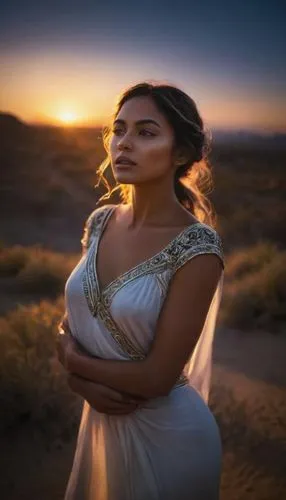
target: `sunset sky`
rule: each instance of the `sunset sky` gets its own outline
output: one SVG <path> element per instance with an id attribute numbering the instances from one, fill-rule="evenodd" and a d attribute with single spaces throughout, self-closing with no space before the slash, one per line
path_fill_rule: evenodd
<path id="1" fill-rule="evenodd" d="M 12 0 L 0 7 L 0 111 L 12 113 L 28 122 L 87 124 L 102 125 L 111 115 L 117 94 L 128 86 L 143 80 L 161 80 L 177 85 L 193 97 L 207 125 L 218 128 L 238 129 L 250 129 L 263 132 L 286 131 L 286 10 L 284 1 L 270 0 L 234 0 L 193 2 L 184 0 L 168 1 L 145 0 L 141 2 L 69 0 L 52 0 L 48 2 Z"/>

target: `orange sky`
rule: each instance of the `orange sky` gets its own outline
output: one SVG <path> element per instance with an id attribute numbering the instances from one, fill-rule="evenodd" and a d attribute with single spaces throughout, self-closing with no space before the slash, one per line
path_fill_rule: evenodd
<path id="1" fill-rule="evenodd" d="M 142 80 L 163 80 L 180 87 L 194 99 L 205 122 L 210 127 L 234 129 L 250 129 L 262 132 L 286 132 L 286 106 L 285 25 L 282 4 L 268 0 L 262 3 L 256 2 L 206 2 L 187 5 L 183 0 L 176 0 L 176 7 L 147 0 L 142 4 L 136 3 L 132 10 L 124 3 L 113 1 L 98 3 L 91 2 L 85 7 L 78 5 L 68 9 L 63 5 L 31 0 L 28 5 L 18 1 L 16 9 L 13 2 L 5 3 L 0 21 L 0 111 L 12 113 L 27 122 L 103 125 L 111 115 L 116 98 L 121 90 Z"/>
<path id="2" fill-rule="evenodd" d="M 286 115 L 285 104 L 279 101 L 279 96 L 264 96 L 238 86 L 234 88 L 230 82 L 214 77 L 199 69 L 192 78 L 189 70 L 181 71 L 179 79 L 175 68 L 162 63 L 154 69 L 146 60 L 126 62 L 121 69 L 115 61 L 94 60 L 92 65 L 88 59 L 83 61 L 64 54 L 59 55 L 47 53 L 42 54 L 27 54 L 25 58 L 20 58 L 7 54 L 5 64 L 6 72 L 1 76 L 2 90 L 0 100 L 0 110 L 11 112 L 27 122 L 36 122 L 56 124 L 65 122 L 67 123 L 101 125 L 110 117 L 118 93 L 124 88 L 143 79 L 167 80 L 171 83 L 179 86 L 194 98 L 205 121 L 210 127 L 246 128 L 264 131 L 286 131 Z"/>

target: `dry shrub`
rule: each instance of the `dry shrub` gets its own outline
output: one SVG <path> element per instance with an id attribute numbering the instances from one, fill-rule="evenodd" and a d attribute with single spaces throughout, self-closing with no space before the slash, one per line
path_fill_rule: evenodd
<path id="1" fill-rule="evenodd" d="M 64 311 L 64 305 L 63 296 L 54 303 L 43 301 L 36 305 L 28 306 L 21 306 L 0 319 L 0 389 L 1 427 L 2 431 L 21 423 L 29 421 L 45 432 L 53 432 L 60 435 L 68 431 L 72 432 L 78 420 L 78 414 L 79 400 L 68 388 L 64 371 L 57 359 L 55 344 L 58 323 Z"/>
<path id="2" fill-rule="evenodd" d="M 233 280 L 236 279 L 240 279 L 251 273 L 258 271 L 265 265 L 272 261 L 277 256 L 278 250 L 276 245 L 270 242 L 260 242 L 256 245 L 251 247 L 246 247 L 235 252 L 230 256 L 229 256 L 227 265 L 226 274 L 227 277 Z"/>
<path id="3" fill-rule="evenodd" d="M 0 252 L 0 276 L 12 277 L 16 278 L 12 286 L 19 291 L 42 294 L 46 296 L 55 297 L 61 293 L 65 285 L 66 280 L 71 271 L 75 266 L 79 258 L 77 255 L 68 255 L 44 249 L 37 245 L 30 247 L 24 247 L 17 245 L 10 248 L 3 248 Z"/>
<path id="4" fill-rule="evenodd" d="M 286 252 L 278 250 L 276 246 L 269 243 L 260 243 L 256 246 L 242 250 L 230 257 L 227 264 L 226 280 L 222 308 L 222 322 L 229 327 L 255 329 L 264 329 L 268 331 L 279 332 L 285 329 L 286 319 L 286 312 L 285 308 L 286 298 Z"/>
<path id="5" fill-rule="evenodd" d="M 11 277 L 18 275 L 20 271 L 24 268 L 26 264 L 29 260 L 29 255 L 30 249 L 26 248 L 19 245 L 16 245 L 10 248 L 1 247 L 0 252 L 0 277 L 12 276 Z"/>

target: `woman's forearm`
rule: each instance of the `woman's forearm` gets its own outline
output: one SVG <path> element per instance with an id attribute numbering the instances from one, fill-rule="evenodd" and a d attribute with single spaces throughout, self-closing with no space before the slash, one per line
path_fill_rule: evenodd
<path id="1" fill-rule="evenodd" d="M 68 368 L 70 372 L 74 373 L 86 379 L 99 383 L 107 385 L 112 388 L 119 391 L 123 391 L 134 396 L 145 398 L 155 397 L 161 395 L 159 389 L 156 385 L 156 381 L 157 377 L 152 372 L 147 360 L 138 361 L 104 360 L 87 356 L 74 352 L 71 357 Z"/>

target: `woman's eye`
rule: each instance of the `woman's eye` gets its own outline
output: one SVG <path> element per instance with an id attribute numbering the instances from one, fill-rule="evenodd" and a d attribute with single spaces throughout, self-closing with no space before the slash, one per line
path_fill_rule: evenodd
<path id="1" fill-rule="evenodd" d="M 156 135 L 151 132 L 145 129 L 143 129 L 139 132 L 143 132 L 143 135 L 155 136 L 153 135 Z"/>
<path id="2" fill-rule="evenodd" d="M 144 135 L 151 136 L 155 136 L 155 134 L 151 132 L 150 131 L 145 129 L 141 129 L 139 132 L 139 134 L 143 135 L 144 137 Z M 122 132 L 124 131 L 121 129 L 113 129 L 112 132 L 113 134 L 118 135 Z"/>

